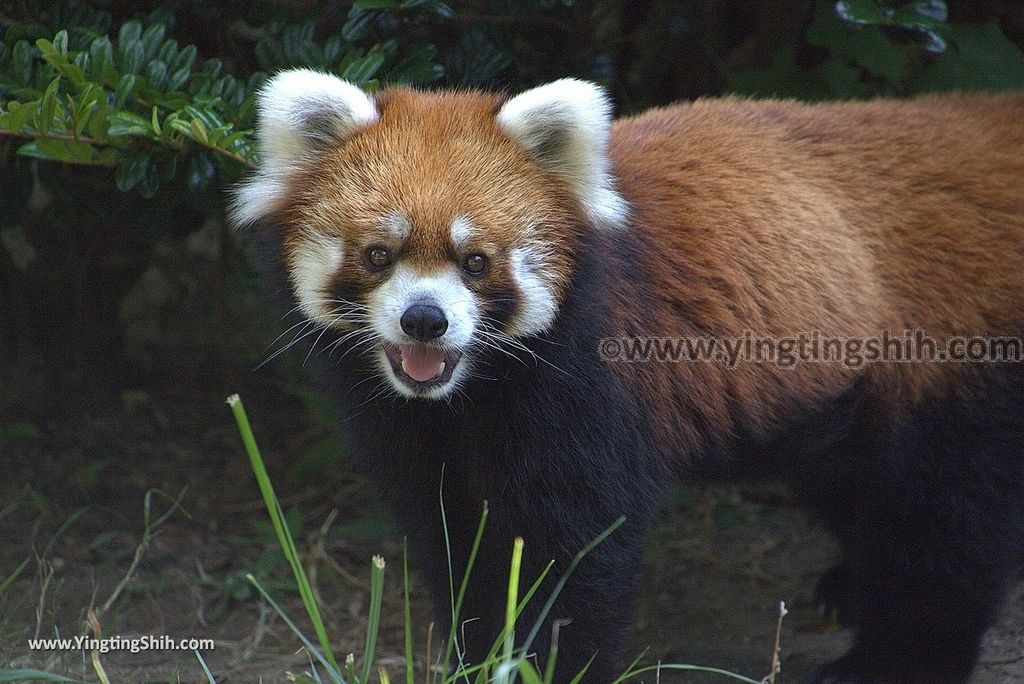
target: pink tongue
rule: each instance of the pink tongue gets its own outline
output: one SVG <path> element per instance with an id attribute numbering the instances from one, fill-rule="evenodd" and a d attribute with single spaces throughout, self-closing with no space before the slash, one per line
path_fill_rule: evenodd
<path id="1" fill-rule="evenodd" d="M 418 382 L 426 382 L 439 376 L 442 371 L 441 365 L 444 360 L 444 352 L 439 349 L 422 345 L 401 345 L 400 349 L 402 362 L 402 369 L 409 377 Z"/>

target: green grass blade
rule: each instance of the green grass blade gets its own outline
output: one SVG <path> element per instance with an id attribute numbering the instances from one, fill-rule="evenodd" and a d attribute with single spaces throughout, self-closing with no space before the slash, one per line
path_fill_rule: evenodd
<path id="1" fill-rule="evenodd" d="M 717 668 L 683 664 L 662 664 L 658 665 L 647 666 L 636 670 L 628 671 L 615 680 L 612 684 L 619 684 L 642 674 L 659 670 L 664 671 L 669 670 L 680 671 L 697 672 L 720 675 L 731 679 L 749 684 L 762 684 L 762 680 L 755 680 L 733 672 Z"/>
<path id="2" fill-rule="evenodd" d="M 310 618 L 324 654 L 334 670 L 339 671 L 320 612 L 290 531 L 284 521 L 284 515 L 271 483 L 240 397 L 236 394 L 228 398 L 227 402 L 232 410 L 247 453 L 282 551 L 292 569 L 301 599 Z"/>
<path id="3" fill-rule="evenodd" d="M 32 557 L 28 556 L 10 574 L 0 582 L 0 593 L 5 592 L 21 574 L 30 561 Z"/>
<path id="4" fill-rule="evenodd" d="M 458 622 L 472 570 L 475 564 L 485 528 L 489 510 L 487 502 L 484 501 L 480 519 L 457 596 L 452 605 L 452 622 L 447 641 L 444 657 L 443 672 L 447 674 L 453 650 L 456 650 L 459 660 L 459 671 L 464 671 L 461 650 L 456 648 L 456 637 L 458 629 Z M 441 508 L 448 562 L 450 589 L 454 596 L 453 572 L 447 523 L 442 494 L 441 501 Z"/>
<path id="5" fill-rule="evenodd" d="M 578 553 L 574 557 L 569 566 L 558 581 L 538 617 L 522 647 L 522 653 L 528 653 L 545 620 L 552 609 L 556 600 L 575 569 L 584 558 L 625 522 L 625 516 L 621 516 Z"/>
<path id="6" fill-rule="evenodd" d="M 511 684 L 515 681 L 516 667 L 513 658 L 515 639 L 515 626 L 518 613 L 519 596 L 519 586 L 524 542 L 521 537 L 517 537 L 513 543 L 508 583 L 504 627 L 504 643 L 503 654 L 498 671 L 499 675 L 498 681 L 504 684 Z"/>
<path id="7" fill-rule="evenodd" d="M 552 630 L 552 636 L 547 659 L 543 676 L 543 682 L 550 684 L 553 682 L 558 652 L 558 648 L 559 628 L 562 623 L 556 620 L 553 625 Z"/>
<path id="8" fill-rule="evenodd" d="M 193 650 L 194 653 L 204 673 L 207 678 L 209 684 L 216 684 L 216 680 L 200 652 L 197 650 Z"/>
<path id="9" fill-rule="evenodd" d="M 529 661 L 525 660 L 520 660 L 517 669 L 518 674 L 522 676 L 524 684 L 544 684 L 544 683 L 537 671 Z"/>
<path id="10" fill-rule="evenodd" d="M 553 560 L 548 564 L 520 602 L 517 611 L 517 621 L 550 572 L 553 566 Z M 505 635 L 503 627 L 502 632 L 497 636 L 490 649 L 484 662 L 486 663 L 495 661 L 498 651 L 504 644 Z M 487 674 L 486 670 L 479 670 L 475 684 L 486 684 L 487 680 Z M 478 668 L 472 668 L 466 671 L 476 670 Z"/>
<path id="11" fill-rule="evenodd" d="M 69 683 L 77 684 L 80 681 L 72 679 L 59 675 L 33 669 L 8 669 L 4 670 L 0 670 L 0 683 L 33 681 L 46 682 Z"/>
<path id="12" fill-rule="evenodd" d="M 407 541 L 403 538 L 403 593 L 404 615 L 404 642 L 406 673 L 406 684 L 415 684 L 412 628 L 408 563 Z"/>
<path id="13" fill-rule="evenodd" d="M 282 619 L 304 645 L 307 651 L 320 662 L 334 682 L 338 684 L 347 684 L 337 667 L 326 659 L 323 653 L 312 643 L 284 610 L 273 599 L 253 575 L 247 573 L 246 578 L 256 589 L 260 595 Z"/>
<path id="14" fill-rule="evenodd" d="M 593 663 L 597 656 L 597 653 L 594 653 L 581 670 L 580 672 L 575 675 L 570 684 L 580 684 L 583 678 L 586 674 Z"/>
<path id="15" fill-rule="evenodd" d="M 371 564 L 371 589 L 366 641 L 363 659 L 363 666 L 361 684 L 368 684 L 372 669 L 379 629 L 382 604 L 385 567 L 384 559 L 380 556 L 373 556 Z"/>

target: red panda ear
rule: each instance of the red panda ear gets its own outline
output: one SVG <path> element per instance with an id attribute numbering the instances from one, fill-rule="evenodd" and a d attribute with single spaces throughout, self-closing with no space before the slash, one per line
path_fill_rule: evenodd
<path id="1" fill-rule="evenodd" d="M 496 122 L 506 133 L 520 144 L 544 167 L 562 174 L 569 180 L 588 215 L 599 228 L 618 228 L 625 224 L 628 208 L 625 202 L 615 189 L 608 158 L 608 142 L 612 118 L 612 106 L 603 89 L 595 84 L 574 79 L 562 79 L 524 92 L 508 100 L 496 115 Z"/>
<path id="2" fill-rule="evenodd" d="M 260 155 L 259 172 L 236 190 L 232 216 L 237 226 L 252 223 L 271 211 L 280 199 L 286 177 L 300 163 L 379 118 L 378 110 L 372 98 L 355 85 L 331 75 L 307 69 L 294 69 L 281 72 L 270 79 L 259 92 L 257 102 L 258 118 L 257 137 Z"/>

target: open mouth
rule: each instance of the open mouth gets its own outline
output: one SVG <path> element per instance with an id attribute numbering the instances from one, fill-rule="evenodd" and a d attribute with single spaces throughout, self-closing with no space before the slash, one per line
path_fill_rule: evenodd
<path id="1" fill-rule="evenodd" d="M 417 390 L 426 390 L 444 385 L 449 381 L 462 355 L 459 351 L 449 350 L 422 344 L 396 345 L 384 342 L 382 345 L 395 376 L 412 389 Z"/>

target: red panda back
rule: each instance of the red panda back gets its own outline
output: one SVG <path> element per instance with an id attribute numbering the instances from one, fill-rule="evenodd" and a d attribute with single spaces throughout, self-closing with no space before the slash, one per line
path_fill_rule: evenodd
<path id="1" fill-rule="evenodd" d="M 1021 334 L 1024 308 L 1024 95 L 945 95 L 914 99 L 811 105 L 775 101 L 709 100 L 652 111 L 616 123 L 610 147 L 618 185 L 632 207 L 632 226 L 653 282 L 646 287 L 654 304 L 640 313 L 625 303 L 636 294 L 624 283 L 621 328 L 631 335 L 792 336 L 817 330 L 827 335 L 859 337 L 921 329 L 932 337 Z M 893 401 L 912 400 L 938 392 L 967 368 L 965 364 L 878 364 L 858 370 L 837 363 L 803 363 L 789 369 L 770 364 L 743 363 L 728 372 L 718 364 L 674 364 L 671 371 L 628 364 L 621 369 L 661 406 L 667 435 L 693 424 L 686 412 L 697 412 L 708 426 L 729 432 L 743 423 L 765 427 L 793 412 L 793 405 L 835 395 L 861 374 L 894 388 Z M 680 406 L 680 383 L 701 385 L 702 405 Z"/>

